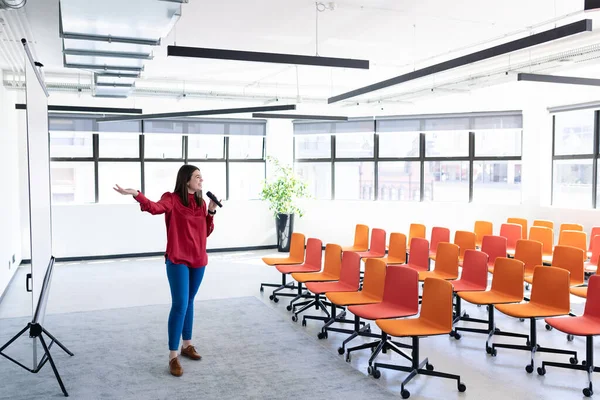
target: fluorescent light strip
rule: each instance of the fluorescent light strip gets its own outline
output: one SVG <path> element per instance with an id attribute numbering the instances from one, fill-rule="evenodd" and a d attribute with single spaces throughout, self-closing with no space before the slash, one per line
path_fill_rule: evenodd
<path id="1" fill-rule="evenodd" d="M 524 73 L 520 73 L 516 76 L 518 81 L 545 82 L 550 83 L 573 84 L 579 85 L 596 86 L 600 86 L 600 79 L 586 78 L 574 77 L 551 75 L 538 74 Z"/>
<path id="2" fill-rule="evenodd" d="M 253 113 L 252 116 L 254 118 L 264 118 L 287 119 L 312 120 L 320 120 L 343 121 L 347 121 L 349 117 L 341 116 L 314 115 L 290 114 L 280 114 L 258 113 Z"/>
<path id="3" fill-rule="evenodd" d="M 121 58 L 132 59 L 137 59 L 152 60 L 153 58 L 152 54 L 142 53 L 132 53 L 122 52 L 102 51 L 90 50 L 74 49 L 66 49 L 62 51 L 66 55 L 78 56 L 93 57 Z"/>

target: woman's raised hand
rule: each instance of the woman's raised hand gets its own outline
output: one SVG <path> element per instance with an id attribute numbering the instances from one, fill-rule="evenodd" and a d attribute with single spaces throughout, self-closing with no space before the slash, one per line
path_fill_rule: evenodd
<path id="1" fill-rule="evenodd" d="M 123 195 L 128 195 L 137 196 L 139 192 L 135 189 L 127 189 L 121 188 L 117 183 L 113 188 L 115 191 Z"/>

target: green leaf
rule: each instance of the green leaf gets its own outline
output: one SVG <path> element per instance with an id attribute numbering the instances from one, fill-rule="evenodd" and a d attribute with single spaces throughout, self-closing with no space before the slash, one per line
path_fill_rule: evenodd
<path id="1" fill-rule="evenodd" d="M 261 199 L 269 202 L 269 209 L 273 212 L 276 217 L 278 213 L 287 214 L 296 214 L 301 218 L 304 214 L 303 210 L 296 205 L 295 201 L 300 198 L 310 198 L 306 183 L 294 174 L 291 166 L 282 166 L 276 158 L 268 156 L 267 161 L 272 163 L 276 169 L 275 179 L 271 182 L 264 180 L 261 192 Z"/>

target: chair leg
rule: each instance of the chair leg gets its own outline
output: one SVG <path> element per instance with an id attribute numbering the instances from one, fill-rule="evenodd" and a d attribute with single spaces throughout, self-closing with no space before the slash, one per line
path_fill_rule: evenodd
<path id="1" fill-rule="evenodd" d="M 321 308 L 327 315 L 327 319 L 331 318 L 331 315 L 327 309 L 324 303 L 322 302 L 319 294 L 315 294 L 313 300 L 308 302 L 302 303 L 303 307 L 299 310 L 293 312 L 292 321 L 297 322 L 297 316 L 314 305 L 317 309 Z M 306 325 L 306 321 L 303 319 L 303 326 Z M 293 306 L 295 311 L 295 306 L 301 306 L 298 304 Z"/>
<path id="2" fill-rule="evenodd" d="M 277 296 L 288 297 L 293 297 L 295 294 L 287 293 L 281 293 L 275 294 L 284 289 L 291 289 L 293 290 L 299 288 L 293 282 L 287 283 L 286 280 L 286 274 L 282 274 L 282 283 L 280 284 L 265 283 L 261 283 L 260 287 L 260 291 L 263 292 L 265 287 L 272 287 L 276 288 L 273 293 L 268 297 L 275 302 L 278 302 Z"/>

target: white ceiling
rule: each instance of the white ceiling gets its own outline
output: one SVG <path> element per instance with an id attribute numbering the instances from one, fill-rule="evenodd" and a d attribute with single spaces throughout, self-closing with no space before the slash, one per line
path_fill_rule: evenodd
<path id="1" fill-rule="evenodd" d="M 589 18 L 598 13 L 582 14 L 583 0 L 505 0 L 501 2 L 474 0 L 451 1 L 443 0 L 338 0 L 333 9 L 317 13 L 314 0 L 190 0 L 182 8 L 182 16 L 160 46 L 153 48 L 154 60 L 144 62 L 145 68 L 141 78 L 136 81 L 137 88 L 224 93 L 239 96 L 298 97 L 322 102 L 328 97 L 483 48 L 584 18 Z M 167 44 L 310 55 L 316 55 L 316 22 L 318 13 L 318 54 L 322 56 L 363 59 L 370 60 L 370 70 L 348 69 L 166 57 Z M 36 55 L 44 65 L 47 74 L 58 73 L 73 75 L 81 82 L 90 80 L 90 72 L 63 68 L 62 47 L 58 23 L 58 0 L 29 0 L 22 11 L 1 11 L 0 18 L 11 18 L 10 13 L 24 12 L 32 33 Z M 412 83 L 377 92 L 363 98 L 397 100 L 411 96 L 398 94 L 416 91 L 420 87 L 432 87 L 443 81 L 464 80 L 474 73 L 472 68 L 426 78 Z M 141 17 L 124 22 L 118 30 L 123 32 L 147 29 L 147 22 Z M 95 25 L 100 27 L 108 21 L 117 21 L 120 10 L 115 8 L 111 15 L 95 18 Z M 508 56 L 488 63 L 490 67 L 503 68 L 512 61 Z M 98 13 L 90 8 L 91 0 L 76 0 L 93 15 Z M 127 0 L 129 5 L 155 2 L 160 0 Z M 0 67 L 8 70 L 9 64 L 0 52 Z M 525 55 L 543 57 L 544 53 L 532 51 Z M 600 43 L 595 34 L 586 44 Z M 0 23 L 0 39 L 7 41 L 5 36 Z M 556 23 L 539 25 L 557 19 Z M 579 14 L 571 19 L 564 16 Z M 65 76 L 54 79 L 69 80 Z"/>

